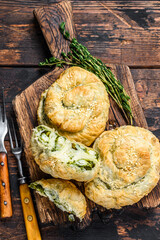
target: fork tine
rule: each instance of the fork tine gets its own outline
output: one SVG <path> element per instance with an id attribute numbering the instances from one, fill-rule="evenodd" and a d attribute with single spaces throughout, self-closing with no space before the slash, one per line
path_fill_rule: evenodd
<path id="1" fill-rule="evenodd" d="M 2 109 L 0 105 L 0 122 L 2 122 Z"/>
<path id="2" fill-rule="evenodd" d="M 10 142 L 11 148 L 12 150 L 14 148 L 12 138 L 10 128 L 8 123 L 8 129 Z"/>
<path id="3" fill-rule="evenodd" d="M 2 87 L 3 101 L 3 110 L 4 118 L 4 122 L 8 121 L 7 120 L 6 113 L 5 101 L 4 92 L 4 87 Z"/>
<path id="4" fill-rule="evenodd" d="M 18 142 L 16 133 L 15 128 L 12 117 L 11 120 L 12 123 L 14 136 L 16 147 L 18 147 Z"/>

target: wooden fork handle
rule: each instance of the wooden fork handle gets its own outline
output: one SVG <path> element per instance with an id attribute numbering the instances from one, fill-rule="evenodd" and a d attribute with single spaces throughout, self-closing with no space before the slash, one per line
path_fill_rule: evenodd
<path id="1" fill-rule="evenodd" d="M 7 154 L 3 152 L 1 152 L 0 155 L 0 193 L 1 195 L 0 200 L 1 198 L 0 205 L 0 216 L 3 218 L 11 217 L 12 215 L 12 210 L 11 195 L 10 191 L 9 174 L 8 169 Z"/>
<path id="2" fill-rule="evenodd" d="M 19 190 L 20 188 L 20 194 L 22 206 L 24 218 L 26 230 L 28 240 L 41 240 L 41 236 L 40 233 L 36 216 L 32 199 L 31 195 L 30 190 L 27 184 L 21 184 Z"/>

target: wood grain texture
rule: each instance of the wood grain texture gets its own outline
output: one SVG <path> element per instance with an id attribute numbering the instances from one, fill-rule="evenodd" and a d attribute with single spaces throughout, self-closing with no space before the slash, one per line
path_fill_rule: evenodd
<path id="1" fill-rule="evenodd" d="M 38 105 L 39 100 L 41 92 L 44 90 L 56 80 L 62 69 L 56 69 L 42 77 L 24 91 L 18 96 L 14 99 L 14 108 L 17 116 L 17 120 L 19 124 L 20 128 L 21 134 L 25 143 L 25 148 L 26 158 L 29 165 L 29 168 L 32 181 L 39 179 L 43 177 L 48 177 L 43 173 L 42 173 L 33 160 L 32 155 L 29 149 L 29 142 L 32 130 L 36 123 L 36 112 Z M 63 21 L 65 21 L 70 28 L 70 31 L 73 37 L 74 35 L 74 30 L 70 24 L 72 23 L 72 16 L 71 7 L 70 3 L 65 1 L 52 7 L 43 7 L 35 10 L 35 14 L 39 22 L 48 45 L 50 50 L 55 57 L 59 57 L 61 51 L 68 52 L 68 45 L 62 44 L 64 40 L 60 34 L 57 34 L 60 24 L 62 20 L 58 14 L 63 12 Z M 135 125 L 147 128 L 148 127 L 141 107 L 137 96 L 134 84 L 129 68 L 125 66 L 108 65 L 119 80 L 121 81 L 131 98 L 132 108 L 135 124 Z M 41 222 L 48 222 L 52 221 L 56 224 L 67 223 L 67 219 L 65 214 L 55 208 L 54 204 L 53 204 L 48 200 L 39 196 L 40 195 L 36 194 L 36 201 L 40 216 Z M 144 198 L 138 203 L 138 207 L 151 207 L 159 205 L 159 198 L 156 197 L 159 196 L 159 187 L 155 188 L 151 194 Z M 114 123 L 118 126 L 125 125 L 126 123 L 120 111 L 116 105 L 112 100 L 109 119 L 109 123 Z M 86 216 L 82 223 L 75 222 L 78 228 L 82 228 L 90 224 L 92 217 L 91 218 L 92 211 L 104 212 L 106 210 L 101 207 L 95 206 L 97 205 L 88 200 L 88 208 Z M 59 43 L 60 48 L 56 51 L 55 47 Z M 27 121 L 27 131 L 25 126 Z M 50 19 L 51 13 L 53 17 Z M 69 9 L 70 13 L 67 13 Z M 107 128 L 110 126 L 107 124 Z"/>
<path id="2" fill-rule="evenodd" d="M 0 201 L 0 214 L 1 218 L 5 218 L 12 217 L 12 204 L 11 200 L 10 185 L 9 178 L 8 165 L 7 154 L 3 152 L 1 152 L 0 155 L 0 192 L 1 196 Z"/>
<path id="3" fill-rule="evenodd" d="M 124 64 L 131 66 L 158 66 L 160 61 L 160 49 L 159 28 L 160 24 L 159 20 L 160 16 L 160 6 L 158 1 L 82 1 L 72 1 L 74 22 L 78 33 L 77 38 L 82 44 L 86 45 L 93 55 L 105 59 L 107 63 Z M 49 1 L 45 0 L 41 1 L 35 0 L 28 2 L 16 0 L 14 3 L 11 1 L 1 1 L 0 16 L 1 16 L 0 25 L 0 65 L 9 65 L 13 64 L 19 66 L 19 65 L 38 66 L 39 62 L 50 56 L 49 52 L 40 30 L 32 14 L 34 8 L 41 5 L 54 3 L 52 2 L 59 2 L 55 0 Z"/>
<path id="4" fill-rule="evenodd" d="M 159 80 L 160 73 L 160 69 L 131 69 L 131 71 L 134 81 L 137 93 L 142 107 L 150 130 L 160 139 L 160 111 L 159 113 L 160 107 L 160 78 Z"/>
<path id="5" fill-rule="evenodd" d="M 21 201 L 22 207 L 26 230 L 28 240 L 40 240 L 42 239 L 41 236 L 38 224 L 37 219 L 35 212 L 33 203 L 29 187 L 28 188 L 28 184 L 22 184 L 19 186 Z"/>
<path id="6" fill-rule="evenodd" d="M 61 58 L 61 53 L 64 49 L 67 53 L 69 50 L 69 45 L 67 41 L 64 38 L 63 39 L 59 30 L 58 23 L 60 24 L 62 22 L 66 22 L 66 29 L 70 29 L 70 36 L 72 39 L 75 35 L 73 20 L 71 3 L 67 1 L 63 1 L 55 5 L 53 7 L 47 6 L 35 9 L 34 13 L 37 19 L 46 41 L 52 55 L 58 57 L 56 58 Z"/>
<path id="7" fill-rule="evenodd" d="M 158 51 L 159 47 L 159 29 L 160 5 L 155 1 L 95 1 L 81 2 L 77 1 L 73 3 L 74 14 L 75 16 L 76 29 L 79 34 L 79 41 L 86 45 L 86 46 L 95 56 L 103 58 L 109 63 L 124 64 L 131 66 L 142 65 L 140 66 L 159 65 L 160 56 Z M 80 24 L 80 19 L 83 18 L 84 20 L 83 24 Z M 79 11 L 81 8 L 81 14 Z M 87 29 L 85 22 L 87 23 Z"/>
<path id="8" fill-rule="evenodd" d="M 14 2 L 10 0 L 0 0 L 0 48 L 2 55 L 0 55 L 0 82 L 5 88 L 5 92 L 7 107 L 7 111 L 8 117 L 12 112 L 11 102 L 13 98 L 36 80 L 50 70 L 48 68 L 28 67 L 42 60 L 50 55 L 49 51 L 38 25 L 34 20 L 32 13 L 33 9 L 37 6 L 41 6 L 52 1 L 48 0 L 30 0 L 26 1 L 22 0 L 15 0 Z M 160 230 L 160 208 L 148 209 L 132 207 L 128 207 L 118 212 L 110 219 L 110 213 L 97 214 L 95 211 L 92 217 L 93 221 L 92 225 L 82 231 L 78 231 L 72 228 L 57 227 L 52 224 L 40 224 L 42 235 L 42 239 L 49 240 L 70 240 L 74 239 L 83 240 L 137 240 L 159 240 Z M 143 108 L 144 114 L 147 120 L 149 129 L 160 139 L 160 127 L 159 84 L 160 69 L 141 69 L 131 69 L 131 71 L 139 99 Z M 13 213 L 13 217 L 6 219 L 0 219 L 0 239 L 3 240 L 27 240 L 25 229 L 17 180 L 17 163 L 10 151 L 10 145 L 6 140 L 5 145 L 9 155 L 9 170 L 12 195 Z M 142 15 L 138 17 L 136 21 L 142 16 L 143 24 L 148 21 L 148 16 L 143 14 L 146 10 L 155 20 L 159 14 L 157 11 L 159 7 L 159 1 L 147 1 L 147 4 L 140 1 L 104 1 L 111 6 L 112 2 L 117 10 L 128 7 L 129 10 L 133 12 L 141 10 Z M 92 21 L 88 23 L 81 12 L 84 8 L 82 3 L 84 0 L 74 13 L 74 20 L 78 29 L 81 25 L 85 25 L 85 29 L 93 27 L 96 32 L 99 28 L 93 13 L 88 13 L 88 17 Z M 103 44 L 105 31 L 101 29 L 99 32 L 98 45 L 98 50 L 96 50 L 96 40 L 90 36 L 94 42 L 89 46 L 95 56 L 94 51 L 101 52 L 100 37 Z M 144 50 L 144 64 L 152 64 L 146 56 L 150 54 L 149 44 L 150 42 L 152 47 L 152 37 Z M 108 55 L 109 48 L 104 58 L 106 57 L 106 64 L 114 56 L 114 62 L 120 62 L 119 54 L 120 50 L 117 49 L 116 55 Z M 23 155 L 23 164 L 26 176 L 29 176 L 27 163 Z M 6 64 L 11 65 L 16 63 L 16 67 L 1 67 Z M 101 14 L 100 9 L 96 12 L 100 19 Z M 20 59 L 18 63 L 16 58 L 19 53 Z M 159 29 L 157 26 L 156 34 L 159 36 Z M 25 41 L 20 37 L 25 33 Z M 112 45 L 109 38 L 106 44 Z M 85 42 L 86 39 L 84 34 L 85 41 L 81 36 L 81 41 Z M 136 64 L 134 57 L 132 66 Z M 103 18 L 105 22 L 103 11 L 102 13 Z M 71 1 L 76 3 L 79 1 Z M 75 7 L 72 9 L 75 11 Z M 160 67 L 159 63 L 157 67 Z"/>

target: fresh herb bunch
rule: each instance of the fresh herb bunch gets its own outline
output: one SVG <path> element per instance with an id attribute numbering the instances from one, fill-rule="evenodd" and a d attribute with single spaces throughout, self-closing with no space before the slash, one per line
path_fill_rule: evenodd
<path id="1" fill-rule="evenodd" d="M 101 60 L 96 58 L 91 55 L 87 48 L 78 42 L 76 38 L 70 39 L 70 35 L 68 31 L 65 31 L 65 22 L 61 22 L 59 29 L 62 34 L 66 40 L 70 41 L 70 50 L 71 51 L 66 54 L 63 52 L 61 53 L 62 59 L 60 59 L 53 57 L 50 58 L 45 60 L 44 62 L 40 62 L 40 66 L 56 66 L 62 68 L 66 65 L 74 66 L 78 66 L 87 70 L 93 73 L 99 77 L 101 79 L 105 86 L 108 93 L 113 99 L 115 101 L 122 111 L 128 123 L 132 125 L 133 118 L 132 113 L 131 107 L 129 102 L 130 98 L 125 91 L 123 86 L 119 80 L 117 80 L 112 72 Z"/>

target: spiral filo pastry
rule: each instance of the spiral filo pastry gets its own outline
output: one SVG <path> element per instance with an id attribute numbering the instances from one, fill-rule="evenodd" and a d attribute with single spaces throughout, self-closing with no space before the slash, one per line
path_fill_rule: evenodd
<path id="1" fill-rule="evenodd" d="M 124 126 L 114 130 L 105 132 L 101 134 L 99 138 L 95 141 L 94 145 L 94 149 L 98 151 L 101 157 L 101 164 L 99 172 L 97 176 L 94 180 L 90 182 L 85 184 L 85 193 L 87 197 L 98 204 L 103 206 L 108 209 L 113 208 L 118 209 L 126 205 L 131 205 L 139 201 L 143 197 L 149 193 L 157 184 L 159 179 L 160 163 L 160 147 L 159 140 L 149 131 L 145 129 L 138 127 L 128 126 Z"/>
<path id="2" fill-rule="evenodd" d="M 42 94 L 37 113 L 39 125 L 40 124 L 48 125 L 50 127 L 54 127 L 59 133 L 68 138 L 82 143 L 88 146 L 90 146 L 95 139 L 104 131 L 106 123 L 108 119 L 109 107 L 110 106 L 109 101 L 108 95 L 104 86 L 100 79 L 92 73 L 86 70 L 79 67 L 71 67 L 63 72 L 57 80 Z"/>

